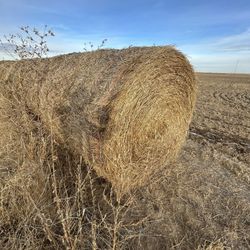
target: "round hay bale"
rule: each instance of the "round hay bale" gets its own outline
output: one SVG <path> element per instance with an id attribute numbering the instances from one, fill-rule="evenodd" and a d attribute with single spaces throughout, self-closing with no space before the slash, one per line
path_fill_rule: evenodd
<path id="1" fill-rule="evenodd" d="M 154 47 L 132 48 L 120 50 L 100 50 L 93 52 L 77 53 L 40 60 L 28 60 L 16 62 L 0 62 L 0 71 L 1 92 L 6 94 L 6 88 L 15 89 L 15 99 L 19 99 L 27 113 L 35 122 L 39 121 L 52 134 L 55 141 L 67 148 L 77 157 L 82 157 L 86 163 L 92 166 L 100 177 L 102 176 L 111 182 L 117 193 L 123 194 L 134 188 L 144 185 L 170 163 L 175 159 L 185 139 L 195 103 L 196 89 L 196 83 L 193 69 L 183 54 L 172 47 L 167 46 L 163 47 Z M 4 98 L 9 101 L 13 97 L 10 93 Z M 11 108 L 18 110 L 19 106 Z"/>

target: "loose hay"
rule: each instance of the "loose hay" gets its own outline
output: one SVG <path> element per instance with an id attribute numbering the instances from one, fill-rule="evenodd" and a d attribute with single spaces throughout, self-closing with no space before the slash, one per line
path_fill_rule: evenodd
<path id="1" fill-rule="evenodd" d="M 170 163 L 175 159 L 185 139 L 195 103 L 196 83 L 192 68 L 184 56 L 172 47 L 150 47 L 146 48 L 133 48 L 121 50 L 101 50 L 94 52 L 67 55 L 41 60 L 13 62 L 0 62 L 1 97 L 1 110 L 0 121 L 2 126 L 15 122 L 18 131 L 11 131 L 9 135 L 1 135 L 1 144 L 6 145 L 11 142 L 14 149 L 19 147 L 15 145 L 20 143 L 21 133 L 28 132 L 25 128 L 27 120 L 29 120 L 30 133 L 35 134 L 38 126 L 44 127 L 45 133 L 51 134 L 56 144 L 68 149 L 76 157 L 82 156 L 86 164 L 91 165 L 99 175 L 110 181 L 118 194 L 124 194 L 130 190 L 144 185 Z M 19 154 L 18 149 L 14 154 Z"/>

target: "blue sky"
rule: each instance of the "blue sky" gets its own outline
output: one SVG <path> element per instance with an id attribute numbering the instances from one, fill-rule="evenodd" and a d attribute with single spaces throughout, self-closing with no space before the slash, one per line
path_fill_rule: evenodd
<path id="1" fill-rule="evenodd" d="M 17 32 L 19 26 L 26 25 L 41 27 L 45 24 L 52 28 L 56 36 L 48 41 L 53 54 L 83 51 L 84 43 L 89 41 L 98 46 L 103 39 L 107 38 L 106 47 L 123 48 L 131 45 L 136 46 L 162 45 L 169 44 L 174 45 L 187 55 L 197 71 L 210 72 L 225 72 L 250 73 L 250 0 L 174 0 L 170 1 L 166 0 L 93 0 L 89 1 L 83 0 L 73 0 L 69 1 L 61 0 L 0 0 L 0 38 L 5 34 Z M 0 49 L 0 58 L 4 56 Z"/>

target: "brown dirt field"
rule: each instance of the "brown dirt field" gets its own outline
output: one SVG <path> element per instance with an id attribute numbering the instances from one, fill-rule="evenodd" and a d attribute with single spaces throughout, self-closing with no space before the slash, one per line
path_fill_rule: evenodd
<path id="1" fill-rule="evenodd" d="M 153 230 L 161 235 L 164 231 L 166 238 L 160 237 L 156 240 L 146 243 L 145 249 L 244 249 L 250 249 L 250 75 L 198 73 L 198 96 L 196 108 L 190 130 L 189 137 L 178 161 L 153 191 L 147 191 L 158 198 L 155 204 L 159 219 L 164 221 L 165 229 L 155 226 Z"/>
<path id="2" fill-rule="evenodd" d="M 188 141 L 183 153 L 184 158 L 191 154 L 192 152 L 196 152 L 196 157 L 192 157 L 192 162 L 195 163 L 200 159 L 204 163 L 200 166 L 207 168 L 206 163 L 215 164 L 217 169 L 223 172 L 225 176 L 237 182 L 237 180 L 245 186 L 249 188 L 250 180 L 250 95 L 250 75 L 218 74 L 208 74 L 202 73 L 197 75 L 199 82 L 199 90 L 196 108 L 190 129 L 190 133 Z M 208 161 L 207 157 L 212 157 Z"/>

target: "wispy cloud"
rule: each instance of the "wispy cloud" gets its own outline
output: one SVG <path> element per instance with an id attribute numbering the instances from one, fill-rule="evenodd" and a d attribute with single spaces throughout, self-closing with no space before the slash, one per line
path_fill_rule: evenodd
<path id="1" fill-rule="evenodd" d="M 180 46 L 180 49 L 184 51 L 189 57 L 194 66 L 197 71 L 223 72 L 235 73 L 234 72 L 236 69 L 238 73 L 250 73 L 250 29 L 248 29 L 243 32 L 229 36 L 219 37 L 208 42 L 198 42 L 194 44 L 188 44 Z"/>
<path id="2" fill-rule="evenodd" d="M 239 34 L 234 35 L 225 37 L 218 40 L 213 46 L 218 48 L 219 50 L 232 51 L 249 51 L 250 49 L 250 29 L 249 27 L 246 31 Z"/>
<path id="3" fill-rule="evenodd" d="M 240 52 L 249 51 L 250 49 L 250 28 L 243 32 L 236 34 L 228 36 L 220 37 L 215 38 L 205 42 L 204 41 L 193 43 L 195 44 L 185 44 L 181 46 L 180 47 L 184 49 L 188 52 L 201 52 L 205 53 L 226 52 Z"/>

